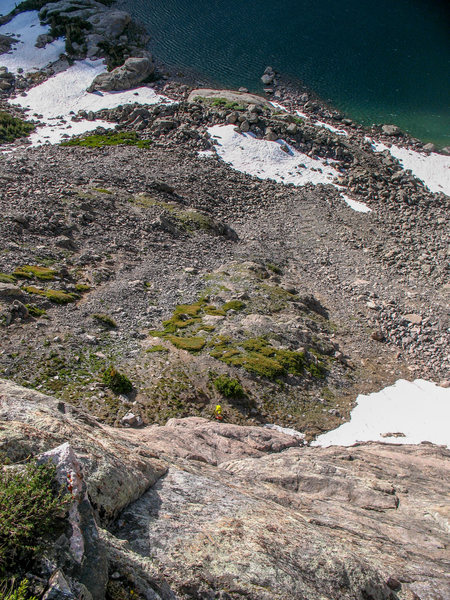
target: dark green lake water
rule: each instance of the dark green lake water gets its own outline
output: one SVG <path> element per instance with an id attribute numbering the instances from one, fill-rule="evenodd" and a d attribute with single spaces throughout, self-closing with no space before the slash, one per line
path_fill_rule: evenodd
<path id="1" fill-rule="evenodd" d="M 450 4 L 442 0 L 270 0 L 123 0 L 122 4 L 147 27 L 152 37 L 151 48 L 157 57 L 174 69 L 190 68 L 217 84 L 234 88 L 244 86 L 255 92 L 262 91 L 260 77 L 267 64 L 291 77 L 300 79 L 310 88 L 352 118 L 365 124 L 378 123 L 396 123 L 416 137 L 444 146 L 450 144 Z"/>

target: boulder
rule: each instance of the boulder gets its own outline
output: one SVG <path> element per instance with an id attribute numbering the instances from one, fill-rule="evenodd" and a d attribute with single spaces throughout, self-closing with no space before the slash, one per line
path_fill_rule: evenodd
<path id="1" fill-rule="evenodd" d="M 22 298 L 23 294 L 22 290 L 17 286 L 13 284 L 0 282 L 0 299 L 15 298 Z"/>
<path id="2" fill-rule="evenodd" d="M 118 67 L 110 72 L 99 74 L 87 89 L 88 92 L 101 91 L 117 91 L 130 89 L 135 87 L 141 83 L 154 73 L 155 67 L 150 55 L 142 57 L 134 58 L 135 57 L 128 58 L 122 66 Z"/>
<path id="3" fill-rule="evenodd" d="M 207 88 L 198 88 L 191 92 L 188 97 L 188 102 L 195 102 L 197 98 L 216 99 L 221 98 L 231 103 L 234 102 L 244 105 L 255 105 L 268 108 L 274 110 L 273 106 L 265 99 L 259 96 L 252 94 L 227 90 L 219 90 Z"/>
<path id="4" fill-rule="evenodd" d="M 382 128 L 382 133 L 388 136 L 398 136 L 402 135 L 402 131 L 401 130 L 398 126 L 394 125 L 383 125 Z"/>
<path id="5" fill-rule="evenodd" d="M 276 75 L 272 67 L 268 66 L 265 70 L 263 76 L 262 74 L 261 81 L 262 81 L 264 85 L 272 85 Z"/>

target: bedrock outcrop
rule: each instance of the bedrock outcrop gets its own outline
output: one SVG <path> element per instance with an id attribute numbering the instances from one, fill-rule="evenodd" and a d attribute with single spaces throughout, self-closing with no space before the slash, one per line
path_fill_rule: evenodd
<path id="1" fill-rule="evenodd" d="M 448 563 L 448 512 L 449 450 L 431 445 L 409 446 L 365 444 L 347 448 L 314 448 L 298 446 L 302 442 L 279 431 L 209 422 L 204 419 L 182 419 L 138 430 L 116 429 L 102 425 L 87 414 L 47 396 L 4 380 L 0 381 L 0 450 L 14 461 L 69 443 L 81 466 L 89 500 L 94 507 L 100 536 L 99 551 L 107 553 L 109 580 L 106 598 L 114 592 L 130 598 L 129 592 L 148 599 L 252 599 L 445 600 L 449 598 Z M 62 572 L 63 566 L 57 564 L 50 587 Z"/>

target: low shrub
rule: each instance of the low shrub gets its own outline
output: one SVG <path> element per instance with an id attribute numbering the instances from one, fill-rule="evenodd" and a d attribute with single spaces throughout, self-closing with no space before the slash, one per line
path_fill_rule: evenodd
<path id="1" fill-rule="evenodd" d="M 31 560 L 43 549 L 45 536 L 54 533 L 58 521 L 65 511 L 70 497 L 55 483 L 55 467 L 51 464 L 38 465 L 34 461 L 29 463 L 20 471 L 11 469 L 0 471 L 0 577 L 11 577 L 26 569 Z"/>
<path id="2" fill-rule="evenodd" d="M 27 136 L 36 127 L 32 124 L 15 117 L 4 111 L 0 111 L 0 144 L 14 141 L 16 139 Z"/>
<path id="3" fill-rule="evenodd" d="M 223 374 L 214 379 L 213 383 L 216 389 L 224 396 L 228 398 L 239 398 L 245 395 L 243 387 L 237 379 L 232 378 L 225 374 Z"/>
<path id="4" fill-rule="evenodd" d="M 126 375 L 118 371 L 115 367 L 111 366 L 106 369 L 103 373 L 102 378 L 104 384 L 111 389 L 114 393 L 121 394 L 126 394 L 131 392 L 133 388 L 133 385 Z"/>
<path id="5" fill-rule="evenodd" d="M 0 597 L 3 600 L 37 600 L 36 596 L 29 596 L 29 583 L 27 579 L 25 579 L 20 582 L 18 586 L 15 586 L 15 581 L 10 585 L 6 582 L 4 583 L 3 588 L 0 585 Z"/>

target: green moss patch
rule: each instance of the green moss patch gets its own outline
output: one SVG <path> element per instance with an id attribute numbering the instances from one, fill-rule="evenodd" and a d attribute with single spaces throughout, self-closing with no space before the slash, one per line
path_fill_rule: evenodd
<path id="1" fill-rule="evenodd" d="M 179 337 L 172 335 L 168 335 L 167 338 L 174 346 L 180 349 L 186 350 L 190 352 L 198 352 L 202 350 L 206 344 L 206 340 L 202 337 L 195 337 L 197 336 L 189 337 Z"/>
<path id="2" fill-rule="evenodd" d="M 45 309 L 41 309 L 34 305 L 30 304 L 25 305 L 28 310 L 29 315 L 30 315 L 37 318 L 46 315 L 46 311 Z"/>
<path id="3" fill-rule="evenodd" d="M 325 371 L 323 366 L 318 360 L 317 362 L 308 360 L 304 352 L 276 348 L 264 338 L 252 338 L 241 340 L 233 340 L 225 336 L 218 336 L 209 343 L 211 356 L 229 365 L 243 368 L 251 373 L 273 380 L 288 374 L 298 376 L 303 376 L 307 370 L 313 377 L 323 378 Z"/>
<path id="4" fill-rule="evenodd" d="M 40 280 L 47 281 L 53 280 L 57 274 L 57 271 L 44 266 L 32 265 L 23 265 L 23 266 L 16 268 L 13 275 L 18 278 L 25 278 L 29 279 L 36 278 Z"/>
<path id="5" fill-rule="evenodd" d="M 78 146 L 94 148 L 98 148 L 110 146 L 120 146 L 118 145 L 135 146 L 141 148 L 149 148 L 151 144 L 151 140 L 145 140 L 140 138 L 137 132 L 133 131 L 120 132 L 113 131 L 102 134 L 93 134 L 81 137 L 73 138 L 60 144 L 63 146 Z"/>
<path id="6" fill-rule="evenodd" d="M 92 315 L 92 318 L 100 324 L 108 328 L 117 328 L 117 324 L 113 318 L 109 315 L 102 313 L 96 313 Z"/>
<path id="7" fill-rule="evenodd" d="M 242 311 L 246 306 L 244 302 L 237 300 L 233 300 L 228 302 L 227 302 L 222 306 L 222 310 L 226 312 L 230 310 L 238 311 Z"/>
<path id="8" fill-rule="evenodd" d="M 15 283 L 16 279 L 14 275 L 9 275 L 4 273 L 0 273 L 0 282 L 3 283 Z"/>
<path id="9" fill-rule="evenodd" d="M 12 116 L 4 111 L 0 111 L 0 144 L 12 142 L 16 139 L 28 136 L 32 130 L 36 127 L 32 124 Z"/>
<path id="10" fill-rule="evenodd" d="M 157 345 L 152 346 L 145 351 L 148 353 L 167 353 L 170 351 L 166 347 L 160 344 L 155 344 Z"/>
<path id="11" fill-rule="evenodd" d="M 38 288 L 34 286 L 26 286 L 22 289 L 28 293 L 42 296 L 57 304 L 65 304 L 75 302 L 79 297 L 75 294 L 58 290 L 51 290 L 53 289 L 46 290 Z"/>

